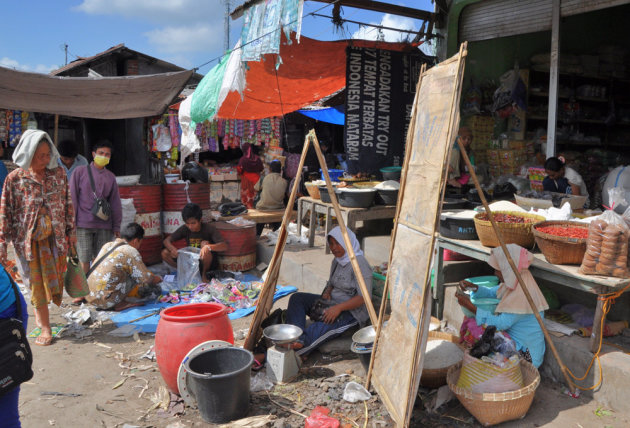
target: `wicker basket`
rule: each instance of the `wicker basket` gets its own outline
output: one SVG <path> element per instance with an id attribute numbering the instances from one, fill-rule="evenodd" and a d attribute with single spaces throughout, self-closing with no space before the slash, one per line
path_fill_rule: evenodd
<path id="1" fill-rule="evenodd" d="M 423 369 L 421 375 L 420 384 L 425 387 L 432 388 L 438 388 L 441 386 L 446 385 L 447 381 L 447 374 L 450 368 L 458 364 L 459 362 L 450 366 L 437 369 Z M 466 350 L 459 342 L 459 337 L 449 333 L 433 331 L 429 331 L 428 336 L 428 341 L 442 339 L 457 344 L 462 350 Z"/>
<path id="2" fill-rule="evenodd" d="M 535 242 L 549 263 L 564 265 L 577 265 L 581 264 L 586 250 L 586 238 L 572 238 L 556 236 L 541 232 L 536 229 L 548 226 L 567 226 L 576 227 L 588 230 L 588 224 L 578 222 L 564 221 L 544 221 L 533 225 L 533 231 Z"/>
<path id="3" fill-rule="evenodd" d="M 532 232 L 532 227 L 534 223 L 545 221 L 544 217 L 537 215 L 522 212 L 510 211 L 497 211 L 492 214 L 505 214 L 523 217 L 534 220 L 530 223 L 504 223 L 496 222 L 506 244 L 514 243 L 528 249 L 533 247 L 535 243 L 534 236 Z M 479 218 L 486 213 L 479 213 L 474 218 L 475 227 L 481 244 L 487 247 L 498 247 L 500 244 L 495 232 L 490 221 Z"/>
<path id="4" fill-rule="evenodd" d="M 524 383 L 526 386 L 517 390 L 503 393 L 474 393 L 466 388 L 461 388 L 457 386 L 461 368 L 461 363 L 452 366 L 447 375 L 447 380 L 449 387 L 463 405 L 482 425 L 487 426 L 498 424 L 504 422 L 523 418 L 531 406 L 536 390 L 540 383 L 540 376 L 537 369 L 528 361 L 520 360 Z"/>
<path id="5" fill-rule="evenodd" d="M 319 186 L 308 182 L 306 182 L 305 185 L 307 191 L 310 197 L 314 199 L 321 199 L 320 192 L 318 187 Z"/>

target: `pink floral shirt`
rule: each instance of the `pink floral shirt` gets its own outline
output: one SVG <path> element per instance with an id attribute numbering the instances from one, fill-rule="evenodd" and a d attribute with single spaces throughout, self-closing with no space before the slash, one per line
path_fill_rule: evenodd
<path id="1" fill-rule="evenodd" d="M 30 171 L 20 168 L 16 169 L 8 175 L 4 184 L 0 206 L 0 260 L 5 260 L 7 255 L 7 244 L 12 242 L 17 253 L 24 256 L 28 260 L 33 260 L 32 247 L 32 236 L 39 211 L 42 206 L 48 209 L 52 221 L 55 242 L 61 257 L 65 257 L 68 250 L 67 237 L 75 235 L 74 211 L 66 174 L 62 167 L 51 169 L 45 168 L 45 178 L 43 184 L 36 180 Z"/>

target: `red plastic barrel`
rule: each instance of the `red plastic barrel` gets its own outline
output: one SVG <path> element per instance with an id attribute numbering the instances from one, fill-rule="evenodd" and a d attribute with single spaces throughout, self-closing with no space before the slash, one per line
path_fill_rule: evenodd
<path id="1" fill-rule="evenodd" d="M 135 221 L 144 228 L 145 234 L 139 251 L 145 264 L 149 265 L 161 262 L 161 254 L 163 238 L 162 233 L 161 219 L 162 203 L 162 194 L 160 185 L 136 185 L 134 186 L 119 186 L 119 192 L 121 199 L 133 199 L 136 212 Z"/>
<path id="2" fill-rule="evenodd" d="M 181 210 L 189 201 L 200 206 L 203 212 L 203 221 L 212 221 L 210 206 L 210 187 L 209 183 L 184 183 L 182 184 L 166 184 L 162 185 L 162 193 L 164 201 L 162 220 L 163 232 L 167 234 L 172 233 L 184 224 L 181 215 Z"/>
<path id="3" fill-rule="evenodd" d="M 195 346 L 210 340 L 222 340 L 234 344 L 234 339 L 232 326 L 227 314 L 228 308 L 218 303 L 197 303 L 170 307 L 162 312 L 158 324 L 155 339 L 155 350 L 158 367 L 167 386 L 173 393 L 178 394 L 177 377 L 178 371 L 183 359 Z"/>
<path id="4" fill-rule="evenodd" d="M 238 226 L 224 222 L 215 222 L 215 226 L 221 235 L 228 248 L 225 252 L 219 253 L 219 267 L 222 270 L 235 271 L 244 271 L 252 269 L 256 266 L 256 225 L 246 226 Z"/>

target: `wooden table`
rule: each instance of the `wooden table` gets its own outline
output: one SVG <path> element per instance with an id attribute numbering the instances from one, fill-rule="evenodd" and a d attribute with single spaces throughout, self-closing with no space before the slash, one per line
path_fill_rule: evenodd
<path id="1" fill-rule="evenodd" d="M 336 214 L 333 205 L 310 197 L 303 197 L 298 200 L 297 223 L 299 232 L 301 229 L 303 214 L 305 211 L 310 209 L 309 226 L 309 246 L 314 247 L 315 232 L 316 214 L 323 214 L 326 218 L 325 234 L 328 235 L 332 227 L 332 217 Z M 363 221 L 381 219 L 393 219 L 396 212 L 396 205 L 375 205 L 369 208 L 350 208 L 340 206 L 341 213 L 344 221 L 348 229 L 356 233 L 356 222 Z M 326 255 L 330 252 L 328 246 L 326 246 Z"/>
<path id="2" fill-rule="evenodd" d="M 630 279 L 626 279 L 595 275 L 581 275 L 578 271 L 579 266 L 569 265 L 557 265 L 547 262 L 543 254 L 537 252 L 529 269 L 535 278 L 546 280 L 565 286 L 597 295 L 616 291 L 630 284 Z M 436 275 L 435 298 L 438 302 L 438 318 L 441 318 L 443 314 L 445 294 L 444 289 L 443 262 L 443 250 L 447 249 L 480 260 L 487 262 L 490 255 L 491 248 L 485 247 L 477 240 L 459 240 L 438 236 L 436 244 L 438 255 L 435 270 Z M 591 338 L 590 346 L 592 352 L 596 352 L 599 345 L 598 339 L 602 328 L 603 300 L 598 299 Z"/>
<path id="3" fill-rule="evenodd" d="M 220 216 L 219 211 L 213 211 L 212 214 L 213 218 L 218 221 L 228 221 L 240 217 L 254 222 L 258 224 L 260 223 L 265 224 L 282 222 L 282 221 L 286 209 L 267 211 L 252 209 L 248 209 L 247 213 L 236 216 Z M 296 215 L 296 211 L 292 211 L 290 220 L 294 220 Z"/>

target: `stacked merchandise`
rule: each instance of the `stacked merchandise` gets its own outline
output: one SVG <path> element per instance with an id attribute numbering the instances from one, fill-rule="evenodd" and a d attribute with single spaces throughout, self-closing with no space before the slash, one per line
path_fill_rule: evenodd
<path id="1" fill-rule="evenodd" d="M 7 115 L 7 111 L 2 109 L 0 109 L 0 142 L 4 147 L 6 144 L 8 139 L 8 135 L 7 122 L 8 124 Z"/>
<path id="2" fill-rule="evenodd" d="M 490 142 L 493 138 L 494 126 L 494 119 L 490 116 L 485 116 L 477 115 L 471 117 L 468 122 L 473 135 L 472 150 L 474 152 L 475 160 L 477 164 L 488 162 L 487 151 L 490 146 Z"/>
<path id="3" fill-rule="evenodd" d="M 235 148 L 241 147 L 245 143 L 249 143 L 256 146 L 265 145 L 278 145 L 280 140 L 280 117 L 275 117 L 256 120 L 220 119 L 212 121 L 206 121 L 197 125 L 196 133 L 201 143 L 203 150 L 217 153 L 220 149 L 219 144 L 222 144 L 224 149 Z"/>
<path id="4" fill-rule="evenodd" d="M 515 140 L 510 140 L 508 143 L 508 148 L 496 149 L 491 149 L 487 150 L 488 162 L 491 176 L 496 177 L 503 175 L 518 175 L 520 172 L 520 166 L 527 162 L 527 150 L 525 141 Z"/>
<path id="5" fill-rule="evenodd" d="M 15 147 L 18 143 L 24 129 L 26 129 L 26 125 L 29 113 L 15 110 L 0 110 L 0 142 L 4 142 L 5 147 L 8 146 Z"/>

